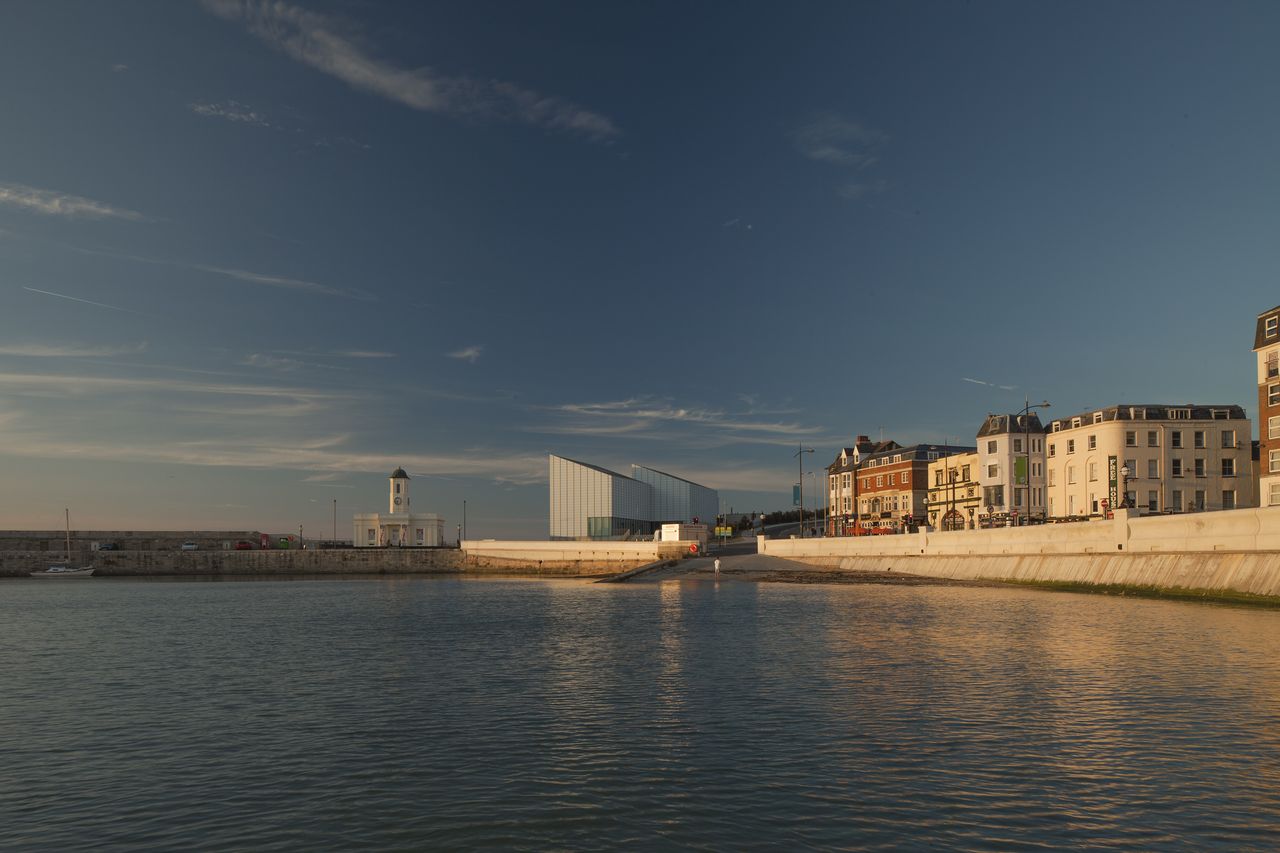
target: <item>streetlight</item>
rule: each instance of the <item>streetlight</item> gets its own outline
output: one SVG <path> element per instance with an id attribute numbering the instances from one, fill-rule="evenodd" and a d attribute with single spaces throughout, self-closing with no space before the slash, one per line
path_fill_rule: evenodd
<path id="1" fill-rule="evenodd" d="M 1030 523 L 1031 509 L 1031 459 L 1029 439 L 1029 414 L 1031 409 L 1038 408 L 1048 408 L 1052 405 L 1047 401 L 1036 404 L 1029 404 L 1029 398 L 1024 397 L 1025 405 L 1021 415 L 1024 434 L 1024 446 L 1026 466 L 1025 470 L 1026 486 L 1025 490 L 1026 500 L 1026 515 L 1027 523 Z"/>
<path id="2" fill-rule="evenodd" d="M 816 452 L 811 448 L 809 449 L 803 448 L 802 442 L 794 455 L 798 461 L 800 475 L 799 490 L 799 501 L 800 515 L 799 538 L 804 538 L 804 514 L 803 491 L 803 480 L 804 476 L 803 467 L 803 454 Z"/>
<path id="3" fill-rule="evenodd" d="M 1122 487 L 1122 493 L 1119 508 L 1126 509 L 1130 508 L 1128 497 L 1128 482 L 1132 472 L 1127 464 L 1122 466 L 1119 472 L 1121 477 Z"/>

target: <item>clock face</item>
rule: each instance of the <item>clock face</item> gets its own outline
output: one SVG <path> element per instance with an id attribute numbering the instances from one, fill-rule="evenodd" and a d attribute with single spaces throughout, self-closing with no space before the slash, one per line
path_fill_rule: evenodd
<path id="1" fill-rule="evenodd" d="M 394 504 L 398 506 L 401 504 L 401 498 L 399 497 L 395 497 L 394 500 Z"/>

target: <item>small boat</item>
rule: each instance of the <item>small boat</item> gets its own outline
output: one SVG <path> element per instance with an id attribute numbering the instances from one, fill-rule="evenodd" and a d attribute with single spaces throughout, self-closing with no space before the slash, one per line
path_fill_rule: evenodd
<path id="1" fill-rule="evenodd" d="M 47 569 L 30 573 L 30 577 L 45 578 L 60 578 L 89 577 L 93 575 L 95 569 L 92 565 L 74 568 L 70 565 L 71 552 L 69 530 L 69 508 L 64 510 L 66 525 L 66 552 L 67 558 L 64 563 L 50 565 Z"/>

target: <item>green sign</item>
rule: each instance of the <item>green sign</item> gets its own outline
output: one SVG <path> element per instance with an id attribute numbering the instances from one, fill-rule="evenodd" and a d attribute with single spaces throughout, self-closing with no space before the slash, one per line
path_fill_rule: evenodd
<path id="1" fill-rule="evenodd" d="M 1026 485 L 1028 481 L 1027 476 L 1027 458 L 1024 456 L 1018 456 L 1014 460 L 1015 483 L 1021 485 Z"/>
<path id="2" fill-rule="evenodd" d="M 793 485 L 793 506 L 799 506 L 801 501 L 801 494 L 799 485 Z"/>

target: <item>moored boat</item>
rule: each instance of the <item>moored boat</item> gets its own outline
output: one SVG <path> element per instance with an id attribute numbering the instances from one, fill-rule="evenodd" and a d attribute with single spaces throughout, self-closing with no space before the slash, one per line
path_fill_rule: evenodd
<path id="1" fill-rule="evenodd" d="M 52 564 L 44 570 L 29 573 L 31 577 L 56 578 L 91 577 L 95 570 L 94 566 L 83 566 L 79 568 L 74 568 L 70 565 L 71 553 L 69 526 L 69 507 L 64 512 L 66 528 L 66 561 L 62 563 Z"/>

